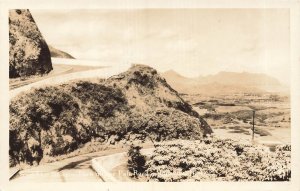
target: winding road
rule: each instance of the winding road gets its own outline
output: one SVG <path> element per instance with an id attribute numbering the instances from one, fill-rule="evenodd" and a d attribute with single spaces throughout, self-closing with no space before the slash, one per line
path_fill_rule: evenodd
<path id="1" fill-rule="evenodd" d="M 11 177 L 11 182 L 73 182 L 98 181 L 102 181 L 100 177 L 94 171 L 91 166 L 91 159 L 98 157 L 125 151 L 125 149 L 112 149 L 114 150 L 101 151 L 74 157 L 51 163 L 42 164 L 38 166 L 23 170 L 17 171 L 17 169 L 11 169 L 12 171 L 16 171 L 15 175 Z M 52 58 L 53 64 L 65 64 L 65 71 L 39 79 L 15 87 L 10 90 L 10 99 L 11 99 L 23 92 L 27 91 L 33 88 L 44 87 L 42 86 L 60 84 L 72 80 L 84 78 L 90 78 L 94 77 L 107 78 L 111 76 L 127 70 L 130 66 L 129 64 L 125 64 L 117 66 L 102 65 L 95 61 L 71 59 L 64 59 Z M 96 68 L 87 70 L 81 68 L 87 65 Z M 78 66 L 75 70 L 72 66 Z"/>
<path id="2" fill-rule="evenodd" d="M 131 65 L 129 64 L 114 65 L 114 66 L 106 64 L 102 64 L 98 62 L 94 61 L 85 60 L 67 59 L 56 59 L 52 58 L 52 62 L 55 64 L 65 64 L 67 68 L 69 66 L 67 70 L 49 77 L 46 76 L 43 78 L 36 80 L 29 84 L 24 84 L 14 89 L 10 89 L 10 98 L 14 97 L 22 92 L 30 90 L 32 88 L 44 87 L 45 86 L 60 84 L 67 82 L 71 80 L 81 79 L 88 78 L 107 78 L 125 71 L 128 70 Z M 84 66 L 92 65 L 90 66 L 96 68 L 92 69 L 81 71 L 74 69 L 74 66 L 83 67 L 84 63 L 88 63 Z"/>
<path id="3" fill-rule="evenodd" d="M 92 168 L 91 160 L 94 158 L 125 152 L 127 151 L 127 148 L 119 148 L 117 149 L 113 149 L 91 153 L 73 157 L 61 160 L 56 162 L 40 164 L 39 166 L 33 167 L 19 171 L 10 181 L 13 182 L 79 182 L 104 181 L 96 173 Z M 68 73 L 72 70 L 68 68 L 69 72 L 64 72 L 59 75 L 57 75 L 16 88 L 10 91 L 10 97 L 11 99 L 17 95 L 32 88 L 43 87 L 41 86 L 50 85 L 64 83 L 68 81 L 83 78 L 88 78 L 97 77 L 106 78 L 119 73 L 127 70 L 131 65 L 123 65 L 121 66 L 106 66 L 102 68 L 93 70 L 72 72 Z M 84 61 L 72 60 L 57 60 L 61 63 L 66 62 L 70 65 L 75 65 L 79 62 L 84 64 Z M 147 148 L 145 145 L 142 147 Z M 275 136 L 281 136 L 279 134 Z"/>
<path id="4" fill-rule="evenodd" d="M 99 182 L 103 182 L 103 180 L 92 168 L 92 164 L 91 160 L 95 158 L 111 155 L 127 152 L 129 148 L 125 147 L 121 148 L 122 147 L 116 148 L 90 153 L 84 154 L 77 156 L 72 157 L 58 161 L 50 163 L 45 163 L 38 166 L 27 169 L 22 170 L 9 181 L 13 182 L 91 182 L 95 181 Z M 140 144 L 146 151 L 150 151 L 153 146 L 153 142 L 146 142 L 141 144 Z"/>
<path id="5" fill-rule="evenodd" d="M 50 163 L 45 163 L 38 166 L 29 168 L 29 169 L 22 170 L 10 181 L 15 182 L 80 182 L 103 181 L 96 173 L 91 166 L 91 159 L 98 157 L 105 156 L 126 151 L 125 147 L 124 149 L 114 149 L 103 151 L 96 152 L 73 157 Z"/>

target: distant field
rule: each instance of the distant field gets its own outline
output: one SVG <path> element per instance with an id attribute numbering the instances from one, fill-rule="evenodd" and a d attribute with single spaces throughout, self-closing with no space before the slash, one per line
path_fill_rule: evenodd
<path id="1" fill-rule="evenodd" d="M 246 106 L 219 106 L 216 108 L 216 112 L 223 113 L 230 112 L 234 112 L 241 111 L 250 110 L 248 111 L 252 110 L 252 109 Z"/>
<path id="2" fill-rule="evenodd" d="M 264 94 L 266 95 L 260 95 L 248 97 L 243 95 L 229 95 L 217 97 L 204 97 L 200 95 L 187 95 L 183 97 L 193 105 L 194 110 L 198 112 L 208 123 L 212 128 L 216 135 L 223 138 L 239 139 L 252 140 L 252 130 L 253 110 L 255 110 L 255 141 L 267 144 L 274 144 L 291 143 L 291 132 L 290 127 L 291 123 L 290 112 L 290 103 L 288 98 L 278 95 L 280 99 L 276 100 L 268 99 L 273 97 L 273 95 Z"/>

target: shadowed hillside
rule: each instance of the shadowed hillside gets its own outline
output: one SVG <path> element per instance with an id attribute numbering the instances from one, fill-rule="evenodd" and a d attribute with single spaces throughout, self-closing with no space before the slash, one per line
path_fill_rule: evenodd
<path id="1" fill-rule="evenodd" d="M 13 99 L 10 104 L 10 164 L 13 166 L 21 162 L 32 164 L 37 163 L 45 156 L 55 156 L 68 153 L 79 148 L 83 144 L 87 143 L 93 139 L 104 144 L 115 144 L 119 142 L 125 143 L 134 140 L 152 140 L 159 141 L 177 139 L 201 139 L 204 135 L 212 133 L 210 126 L 193 110 L 191 106 L 182 99 L 153 68 L 141 65 L 135 65 L 126 72 L 113 76 L 106 80 L 100 79 L 98 83 L 94 83 L 87 81 L 78 81 L 56 86 L 51 86 L 32 90 Z"/>

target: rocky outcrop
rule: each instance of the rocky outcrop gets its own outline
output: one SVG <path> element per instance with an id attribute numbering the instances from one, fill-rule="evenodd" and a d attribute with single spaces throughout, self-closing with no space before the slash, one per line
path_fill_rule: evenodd
<path id="1" fill-rule="evenodd" d="M 60 58 L 75 59 L 73 56 L 61 50 L 55 48 L 49 45 L 49 47 L 48 45 L 50 51 L 51 57 Z"/>
<path id="2" fill-rule="evenodd" d="M 12 78 L 28 76 L 38 74 L 44 74 L 49 72 L 53 69 L 52 66 L 50 52 L 48 47 L 31 14 L 29 10 L 15 9 L 17 10 L 10 10 L 9 13 L 9 77 Z"/>
<path id="3" fill-rule="evenodd" d="M 10 151 L 11 166 L 21 162 L 32 164 L 39 161 L 46 155 L 53 156 L 65 154 L 79 148 L 82 145 L 92 140 L 96 140 L 105 144 L 116 144 L 134 140 L 146 140 L 159 141 L 177 139 L 187 139 L 191 140 L 200 139 L 207 134 L 210 134 L 212 131 L 208 124 L 193 110 L 191 106 L 187 103 L 166 83 L 165 79 L 160 76 L 155 69 L 141 65 L 135 65 L 126 72 L 113 76 L 106 80 L 102 79 L 97 82 L 83 81 L 71 82 L 67 84 L 36 89 L 13 99 L 10 104 Z"/>

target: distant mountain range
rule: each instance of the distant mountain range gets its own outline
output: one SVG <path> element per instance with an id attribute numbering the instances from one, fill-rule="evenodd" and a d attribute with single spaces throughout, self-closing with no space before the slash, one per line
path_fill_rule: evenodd
<path id="1" fill-rule="evenodd" d="M 181 93 L 199 94 L 216 95 L 224 94 L 241 93 L 253 93 L 276 92 L 288 92 L 289 88 L 282 85 L 276 78 L 263 74 L 252 73 L 244 72 L 239 73 L 237 72 L 220 72 L 214 75 L 203 76 L 195 78 L 191 78 L 185 77 L 172 70 L 162 73 L 162 75 L 172 87 L 176 90 Z"/>
<path id="2" fill-rule="evenodd" d="M 48 46 L 50 51 L 51 57 L 62 58 L 76 59 L 73 57 L 73 56 L 65 52 L 55 48 L 49 45 Z"/>

